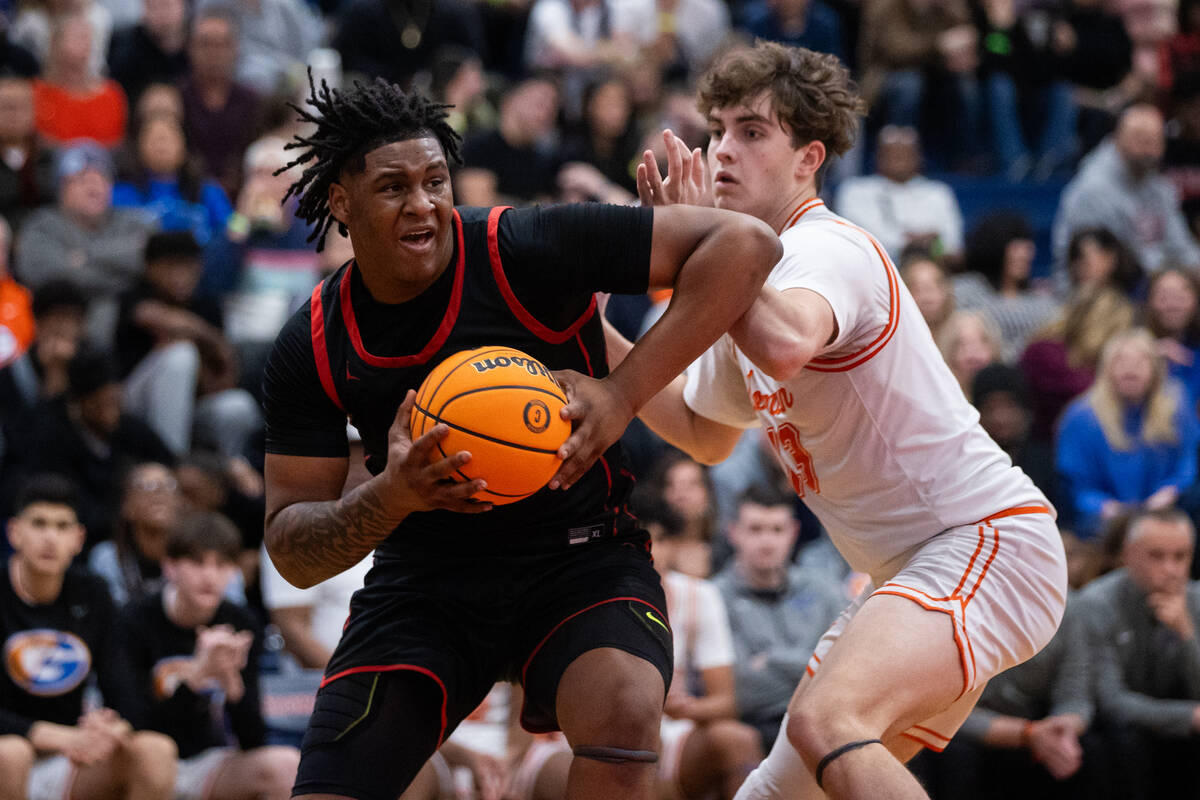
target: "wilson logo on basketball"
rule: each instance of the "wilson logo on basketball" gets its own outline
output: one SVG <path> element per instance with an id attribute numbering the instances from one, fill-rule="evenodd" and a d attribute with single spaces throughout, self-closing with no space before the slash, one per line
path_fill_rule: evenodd
<path id="1" fill-rule="evenodd" d="M 757 391 L 752 392 L 751 397 L 755 410 L 765 410 L 772 415 L 781 415 L 793 406 L 793 396 L 785 388 L 781 387 L 770 395 Z"/>
<path id="2" fill-rule="evenodd" d="M 444 359 L 423 380 L 414 403 L 409 427 L 415 439 L 437 424 L 450 429 L 437 446 L 443 457 L 465 449 L 471 458 L 455 471 L 454 480 L 483 480 L 488 484 L 473 496 L 494 505 L 514 503 L 543 489 L 561 465 L 557 450 L 570 435 L 571 423 L 560 416 L 568 402 L 547 368 L 528 354 L 512 348 L 495 346 L 459 352 Z"/>
<path id="3" fill-rule="evenodd" d="M 540 400 L 535 399 L 530 401 L 525 405 L 523 413 L 524 423 L 529 430 L 534 433 L 541 433 L 548 428 L 550 421 L 550 413 L 546 404 Z"/>
<path id="4" fill-rule="evenodd" d="M 11 680 L 30 694 L 41 697 L 51 697 L 63 695 L 77 688 L 86 678 L 91 668 L 91 653 L 85 642 L 73 633 L 47 629 L 36 629 L 16 633 L 9 637 L 4 646 L 5 667 Z"/>
<path id="5" fill-rule="evenodd" d="M 524 369 L 531 375 L 540 375 L 551 379 L 549 371 L 539 362 L 533 359 L 515 356 L 499 356 L 495 358 L 486 358 L 472 363 L 472 367 L 479 373 L 483 373 L 493 369 L 515 366 Z"/>

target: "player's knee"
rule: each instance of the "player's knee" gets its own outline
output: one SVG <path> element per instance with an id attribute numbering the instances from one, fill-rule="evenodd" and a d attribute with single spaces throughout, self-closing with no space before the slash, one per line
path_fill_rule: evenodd
<path id="1" fill-rule="evenodd" d="M 644 686 L 615 674 L 604 691 L 605 702 L 599 712 L 580 730 L 575 731 L 572 751 L 577 764 L 587 764 L 589 769 L 599 768 L 604 770 L 612 780 L 628 782 L 631 787 L 643 782 L 647 773 L 652 773 L 658 760 L 658 731 L 660 715 L 661 698 L 649 698 Z"/>
<path id="2" fill-rule="evenodd" d="M 295 748 L 283 746 L 264 746 L 251 751 L 254 759 L 254 765 L 252 782 L 255 788 L 254 794 L 260 797 L 271 798 L 288 797 L 295 780 L 301 754 Z"/>
<path id="3" fill-rule="evenodd" d="M 800 694 L 789 709 L 786 730 L 788 740 L 810 766 L 832 750 L 849 741 L 878 736 L 878 732 L 872 732 L 869 725 L 864 721 L 850 702 L 841 702 L 835 696 L 812 690 Z"/>
<path id="4" fill-rule="evenodd" d="M 599 743 L 602 738 L 606 745 L 639 749 L 656 749 L 661 715 L 661 697 L 652 697 L 646 688 L 630 680 L 620 682 L 609 696 L 603 716 L 595 730 L 598 736 L 591 737 Z"/>
<path id="5" fill-rule="evenodd" d="M 35 752 L 31 743 L 25 737 L 13 735 L 0 736 L 0 782 L 5 786 L 19 785 L 24 786 L 35 759 Z"/>

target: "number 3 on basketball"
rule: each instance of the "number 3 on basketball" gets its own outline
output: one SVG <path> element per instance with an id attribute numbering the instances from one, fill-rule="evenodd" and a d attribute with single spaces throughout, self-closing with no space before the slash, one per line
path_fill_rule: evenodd
<path id="1" fill-rule="evenodd" d="M 794 490 L 799 497 L 804 497 L 807 489 L 820 494 L 819 482 L 813 467 L 811 455 L 800 442 L 797 428 L 791 423 L 785 423 L 780 426 L 766 429 L 768 440 L 779 456 L 781 461 L 789 466 L 789 478 Z"/>

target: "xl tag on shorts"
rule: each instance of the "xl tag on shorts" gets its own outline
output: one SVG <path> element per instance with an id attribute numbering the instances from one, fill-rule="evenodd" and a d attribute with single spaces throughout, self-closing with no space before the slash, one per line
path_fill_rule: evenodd
<path id="1" fill-rule="evenodd" d="M 573 545 L 584 544 L 604 537 L 606 526 L 602 523 L 599 523 L 591 525 L 568 529 L 568 544 Z"/>

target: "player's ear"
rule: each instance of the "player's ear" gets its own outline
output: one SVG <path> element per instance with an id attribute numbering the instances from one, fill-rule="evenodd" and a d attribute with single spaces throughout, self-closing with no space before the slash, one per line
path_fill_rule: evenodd
<path id="1" fill-rule="evenodd" d="M 328 203 L 332 216 L 340 223 L 344 226 L 347 224 L 348 218 L 349 201 L 348 194 L 344 186 L 339 182 L 335 181 L 330 183 L 329 190 Z"/>
<path id="2" fill-rule="evenodd" d="M 818 140 L 814 140 L 796 151 L 795 168 L 794 174 L 797 179 L 806 180 L 816 174 L 824 162 L 827 154 L 824 144 Z"/>

